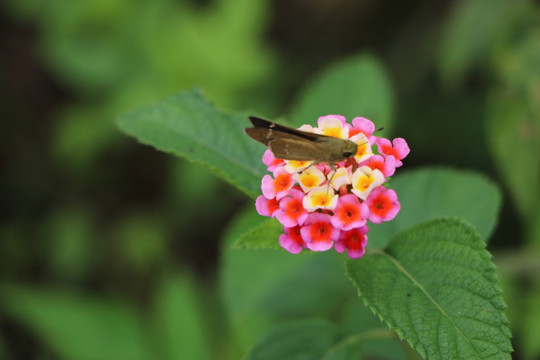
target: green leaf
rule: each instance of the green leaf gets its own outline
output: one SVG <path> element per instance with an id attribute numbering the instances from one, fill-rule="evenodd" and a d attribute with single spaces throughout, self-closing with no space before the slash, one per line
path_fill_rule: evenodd
<path id="1" fill-rule="evenodd" d="M 340 316 L 339 324 L 344 328 L 344 333 L 349 334 L 337 347 L 355 347 L 368 358 L 395 359 L 411 360 L 407 352 L 415 352 L 402 342 L 400 342 L 395 333 L 388 329 L 384 323 L 372 313 L 370 309 L 364 304 L 360 298 L 355 297 L 350 299 L 348 303 L 342 306 L 342 313 Z"/>
<path id="2" fill-rule="evenodd" d="M 282 249 L 279 243 L 279 237 L 283 232 L 283 226 L 275 219 L 267 219 L 243 234 L 232 244 L 233 248 L 240 249 Z"/>
<path id="3" fill-rule="evenodd" d="M 538 160 L 540 156 L 540 113 L 534 113 L 530 104 L 517 93 L 502 88 L 494 91 L 490 94 L 487 106 L 487 130 L 489 144 L 499 170 L 508 187 L 512 200 L 524 219 L 531 219 L 540 204 L 540 164 Z"/>
<path id="4" fill-rule="evenodd" d="M 161 359 L 207 359 L 211 349 L 203 319 L 205 315 L 200 306 L 201 300 L 191 278 L 184 276 L 167 276 L 161 280 L 157 289 L 154 305 L 154 330 L 155 338 L 162 352 Z"/>
<path id="5" fill-rule="evenodd" d="M 23 324 L 41 338 L 43 342 L 62 358 L 69 359 L 92 360 L 125 360 L 148 359 L 147 345 L 145 341 L 145 332 L 140 318 L 131 306 L 122 302 L 105 299 L 92 298 L 64 290 L 52 289 L 39 289 L 20 286 L 1 285 L 0 290 L 0 301 L 7 315 Z"/>
<path id="6" fill-rule="evenodd" d="M 234 220 L 225 235 L 221 272 L 223 297 L 230 319 L 236 340 L 244 350 L 249 349 L 259 336 L 271 325 L 279 321 L 288 319 L 292 316 L 299 317 L 317 317 L 333 315 L 347 299 L 354 294 L 349 282 L 343 275 L 343 266 L 341 253 L 313 253 L 305 256 L 292 254 L 282 251 L 260 249 L 255 251 L 251 250 L 232 249 L 230 245 L 240 236 L 251 228 L 261 223 L 260 217 L 251 206 Z M 275 243 L 279 242 L 276 236 Z"/>
<path id="7" fill-rule="evenodd" d="M 364 55 L 353 57 L 332 66 L 312 81 L 301 94 L 298 102 L 289 117 L 295 125 L 309 124 L 313 125 L 318 117 L 330 114 L 339 114 L 345 116 L 349 122 L 355 117 L 366 117 L 375 122 L 377 126 L 384 126 L 386 130 L 392 128 L 393 102 L 393 96 L 388 75 L 382 65 L 374 57 Z"/>
<path id="8" fill-rule="evenodd" d="M 450 16 L 440 43 L 439 54 L 439 70 L 445 82 L 452 85 L 462 80 L 467 71 L 474 64 L 488 56 L 490 50 L 498 35 L 502 33 L 514 22 L 523 20 L 516 16 L 516 12 L 524 1 L 491 0 L 470 0 L 459 2 Z"/>
<path id="9" fill-rule="evenodd" d="M 523 304 L 525 309 L 521 308 L 521 312 L 525 314 L 523 321 L 523 328 L 521 334 L 521 340 L 523 347 L 523 353 L 524 359 L 538 359 L 540 355 L 540 282 L 537 278 L 535 283 L 532 287 L 532 289 L 526 289 L 529 291 L 525 299 L 525 304 Z M 523 297 L 523 291 L 520 295 Z"/>
<path id="10" fill-rule="evenodd" d="M 277 359 L 288 360 L 296 360 L 321 359 L 328 349 L 332 347 L 338 340 L 338 328 L 332 323 L 322 320 L 303 320 L 279 326 L 266 335 L 252 350 L 246 359 L 251 360 L 273 360 Z"/>
<path id="11" fill-rule="evenodd" d="M 377 329 L 351 335 L 344 334 L 342 329 L 332 323 L 322 319 L 302 319 L 281 324 L 272 329 L 253 347 L 247 358 L 251 360 L 278 359 L 298 360 L 311 359 L 336 360 L 380 359 L 411 359 L 415 357 L 407 357 L 395 334 L 386 329 Z"/>
<path id="12" fill-rule="evenodd" d="M 162 217 L 152 212 L 138 212 L 134 211 L 124 215 L 123 219 L 117 221 L 115 229 L 111 236 L 120 255 L 124 266 L 141 271 L 152 271 L 152 268 L 166 257 L 167 249 L 168 226 Z"/>
<path id="13" fill-rule="evenodd" d="M 81 281 L 88 273 L 95 258 L 96 249 L 92 246 L 97 236 L 94 221 L 91 214 L 87 211 L 73 206 L 59 209 L 56 213 L 52 213 L 45 223 L 41 232 L 45 238 L 42 245 L 44 250 L 48 255 L 49 266 L 50 270 L 56 278 L 62 279 L 77 280 Z"/>
<path id="14" fill-rule="evenodd" d="M 524 29 L 514 29 L 508 33 L 505 39 L 495 50 L 492 55 L 492 59 L 497 80 L 504 85 L 506 90 L 510 89 L 521 92 L 520 97 L 528 99 L 532 107 L 537 106 L 535 85 L 538 81 L 538 76 L 540 76 L 540 53 L 538 49 L 540 45 L 540 28 L 533 26 L 525 25 L 529 20 L 536 21 L 529 18 L 534 18 L 535 5 L 530 2 L 526 2 L 524 8 L 520 26 Z M 519 36 L 515 35 L 519 32 Z"/>
<path id="15" fill-rule="evenodd" d="M 428 222 L 402 232 L 392 240 L 386 250 L 376 250 L 359 261 L 348 261 L 347 273 L 357 288 L 360 296 L 373 312 L 403 339 L 407 340 L 422 357 L 432 359 L 510 359 L 511 345 L 509 340 L 511 336 L 504 310 L 505 306 L 499 289 L 496 284 L 496 276 L 490 254 L 485 250 L 485 244 L 471 226 L 458 219 L 441 219 Z"/>
<path id="16" fill-rule="evenodd" d="M 260 193 L 260 180 L 266 172 L 261 159 L 264 147 L 245 135 L 243 129 L 249 125 L 248 116 L 236 115 L 228 115 L 220 112 L 204 99 L 200 91 L 195 90 L 162 100 L 153 105 L 124 116 L 117 121 L 121 130 L 137 139 L 144 144 L 150 145 L 161 151 L 169 152 L 200 164 L 206 167 L 216 175 L 229 182 L 254 198 Z"/>
<path id="17" fill-rule="evenodd" d="M 440 167 L 441 168 L 427 168 L 405 172 L 390 180 L 389 186 L 396 191 L 401 205 L 400 213 L 392 221 L 377 225 L 370 226 L 369 239 L 370 246 L 381 248 L 385 246 L 392 237 L 407 228 L 425 221 L 437 218 L 454 216 L 464 219 L 475 227 L 482 239 L 487 240 L 495 227 L 501 203 L 501 195 L 499 190 L 493 182 L 479 173 Z"/>

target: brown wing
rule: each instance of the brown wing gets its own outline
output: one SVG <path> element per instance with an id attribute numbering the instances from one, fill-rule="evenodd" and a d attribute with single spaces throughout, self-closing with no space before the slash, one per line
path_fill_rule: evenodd
<path id="1" fill-rule="evenodd" d="M 269 147 L 276 158 L 286 160 L 309 161 L 315 161 L 317 162 L 324 161 L 326 155 L 324 147 L 320 146 L 318 143 L 302 139 L 284 138 L 276 139 L 269 142 Z"/>
<path id="2" fill-rule="evenodd" d="M 328 136 L 307 132 L 288 127 L 266 120 L 251 116 L 249 118 L 254 127 L 254 128 L 267 129 L 269 133 L 269 137 L 276 137 L 271 135 L 274 133 L 278 133 L 281 135 L 277 137 L 281 137 L 298 137 L 313 141 L 325 140 Z M 284 135 L 288 134 L 289 136 Z M 247 134 L 247 128 L 246 131 Z"/>
<path id="3" fill-rule="evenodd" d="M 249 118 L 254 127 L 244 129 L 247 135 L 269 147 L 276 158 L 288 160 L 308 161 L 312 160 L 318 162 L 331 162 L 340 161 L 351 155 L 344 155 L 344 152 L 356 153 L 356 144 L 353 148 L 347 145 L 349 141 L 333 137 L 301 131 L 296 129 L 290 128 L 262 119 L 254 117 Z"/>
<path id="4" fill-rule="evenodd" d="M 270 121 L 255 117 L 248 117 L 255 128 L 261 128 L 271 130 L 274 132 L 278 132 L 290 134 L 289 135 L 302 137 L 308 139 L 313 139 L 315 134 L 298 130 L 293 128 L 287 127 Z"/>
<path id="5" fill-rule="evenodd" d="M 272 139 L 269 135 L 269 131 L 267 129 L 259 128 L 245 128 L 245 130 L 246 134 L 255 140 L 267 146 Z"/>

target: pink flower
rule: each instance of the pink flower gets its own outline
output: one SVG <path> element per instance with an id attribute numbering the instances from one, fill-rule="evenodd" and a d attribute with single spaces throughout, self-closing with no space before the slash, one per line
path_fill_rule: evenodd
<path id="1" fill-rule="evenodd" d="M 370 144 L 372 145 L 375 139 L 372 136 L 375 130 L 375 126 L 373 122 L 368 119 L 361 117 L 355 117 L 352 122 L 353 129 L 349 131 L 349 136 L 351 137 L 359 133 L 363 133 L 369 140 Z"/>
<path id="2" fill-rule="evenodd" d="M 317 123 L 318 121 L 318 129 L 320 134 L 345 139 L 349 139 L 349 128 L 346 124 L 346 120 L 345 117 L 338 115 L 326 115 L 328 116 L 319 117 Z"/>
<path id="3" fill-rule="evenodd" d="M 305 242 L 307 248 L 313 251 L 325 251 L 331 248 L 333 244 L 339 237 L 340 231 L 332 226 L 330 215 L 315 212 L 310 214 L 301 229 L 301 235 Z"/>
<path id="4" fill-rule="evenodd" d="M 273 154 L 268 148 L 264 153 L 263 156 L 262 160 L 264 164 L 268 166 L 268 171 L 274 171 L 276 167 L 284 162 L 282 159 L 276 159 Z"/>
<path id="5" fill-rule="evenodd" d="M 291 253 L 295 254 L 300 253 L 304 246 L 304 242 L 300 233 L 300 226 L 296 226 L 291 228 L 284 227 L 285 233 L 280 235 L 279 240 L 280 245 L 286 250 Z"/>
<path id="6" fill-rule="evenodd" d="M 376 169 L 380 171 L 385 177 L 391 177 L 395 172 L 395 160 L 394 156 L 387 156 L 386 158 L 380 155 L 374 155 L 367 160 L 361 163 L 360 166 L 367 166 L 374 170 Z"/>
<path id="7" fill-rule="evenodd" d="M 352 194 L 348 194 L 339 198 L 338 203 L 334 211 L 334 214 L 331 219 L 332 225 L 337 228 L 343 230 L 348 230 L 365 225 L 369 212 L 368 208 L 365 204 L 361 203 L 358 197 Z"/>
<path id="8" fill-rule="evenodd" d="M 348 249 L 347 253 L 350 258 L 357 259 L 361 257 L 365 254 L 365 248 L 367 244 L 367 238 L 366 234 L 369 230 L 367 226 L 363 226 L 361 227 L 352 229 L 352 230 L 342 232 L 338 241 L 334 245 L 335 250 L 341 253 Z"/>
<path id="9" fill-rule="evenodd" d="M 334 190 L 329 186 L 324 185 L 310 190 L 304 198 L 303 203 L 304 208 L 310 212 L 313 212 L 318 209 L 323 209 L 334 210 L 337 204 L 339 196 L 335 194 Z"/>
<path id="10" fill-rule="evenodd" d="M 328 115 L 319 117 L 317 121 L 319 129 L 320 128 L 324 128 L 330 124 L 336 125 L 340 127 L 340 128 L 345 127 L 347 127 L 346 119 L 344 116 L 340 115 L 333 115 L 332 114 Z"/>
<path id="11" fill-rule="evenodd" d="M 395 159 L 395 168 L 402 166 L 401 160 L 409 154 L 410 150 L 406 141 L 402 138 L 395 138 L 392 143 L 388 139 L 382 138 L 378 138 L 377 143 L 378 151 L 382 154 L 388 156 L 393 156 Z"/>
<path id="12" fill-rule="evenodd" d="M 283 166 L 278 166 L 274 171 L 274 179 L 269 175 L 265 175 L 262 180 L 262 186 L 261 186 L 263 195 L 268 199 L 278 198 L 278 200 L 287 195 L 289 190 L 294 186 L 294 182 L 291 174 L 286 171 Z"/>
<path id="13" fill-rule="evenodd" d="M 261 195 L 256 200 L 255 204 L 257 212 L 261 215 L 270 217 L 274 217 L 279 209 L 279 204 L 278 200 L 274 198 L 272 199 L 267 199 L 265 196 Z"/>
<path id="14" fill-rule="evenodd" d="M 394 190 L 385 188 L 384 186 L 379 186 L 373 190 L 365 202 L 369 209 L 369 215 L 368 220 L 374 223 L 378 224 L 384 221 L 390 221 L 396 216 L 400 209 L 400 204 L 398 200 L 397 195 Z"/>
<path id="15" fill-rule="evenodd" d="M 307 218 L 308 214 L 302 203 L 304 196 L 303 192 L 295 189 L 291 189 L 286 196 L 282 198 L 279 204 L 279 209 L 277 212 L 276 216 L 282 225 L 289 228 L 298 225 L 302 225 Z"/>
<path id="16" fill-rule="evenodd" d="M 373 170 L 367 166 L 361 166 L 352 174 L 351 179 L 352 187 L 351 192 L 353 193 L 361 199 L 364 200 L 368 197 L 372 190 L 376 187 L 383 184 L 386 180 L 381 172 L 377 169 Z"/>

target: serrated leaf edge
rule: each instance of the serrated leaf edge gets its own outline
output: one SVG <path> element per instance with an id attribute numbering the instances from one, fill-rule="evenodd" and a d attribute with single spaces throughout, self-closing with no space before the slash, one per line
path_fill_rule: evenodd
<path id="1" fill-rule="evenodd" d="M 224 171 L 205 162 L 200 160 L 191 158 L 187 153 L 180 153 L 170 148 L 164 147 L 158 147 L 153 144 L 146 137 L 142 138 L 137 136 L 127 129 L 124 124 L 130 121 L 129 118 L 134 114 L 157 105 L 167 103 L 172 100 L 175 100 L 184 96 L 200 96 L 201 99 L 218 114 L 235 115 L 220 111 L 212 102 L 207 99 L 200 89 L 195 88 L 191 91 L 183 91 L 176 95 L 167 97 L 156 102 L 151 105 L 138 109 L 125 115 L 120 116 L 115 122 L 119 130 L 131 137 L 135 139 L 141 144 L 151 147 L 159 151 L 168 153 L 185 159 L 195 164 L 205 167 L 217 176 L 225 180 L 252 198 L 256 198 L 258 194 L 251 191 L 238 183 L 229 175 Z M 256 172 L 253 167 L 246 166 L 245 164 L 237 159 L 221 154 L 226 159 L 248 173 L 258 178 L 262 178 L 263 174 Z M 188 138 L 200 146 L 211 150 L 217 153 L 220 153 L 218 149 L 195 139 Z M 187 137 L 171 128 L 165 123 L 160 123 L 164 128 L 179 135 L 181 137 Z"/>
<path id="2" fill-rule="evenodd" d="M 397 260 L 383 250 L 372 248 L 367 248 L 367 255 L 374 254 L 388 257 L 396 266 L 404 271 L 404 274 L 412 280 L 422 291 L 451 323 L 462 336 L 472 347 L 478 359 L 481 359 L 475 347 L 473 347 L 469 340 L 463 333 L 425 290 L 401 265 Z M 376 307 L 366 301 L 359 288 L 355 286 L 359 296 L 367 307 L 378 317 L 380 321 L 387 324 L 391 330 L 395 331 L 399 338 L 408 342 L 424 359 L 428 356 L 425 350 L 418 348 L 417 344 L 410 343 L 405 337 L 401 329 L 395 328 L 381 316 Z M 440 217 L 413 226 L 403 230 L 393 237 L 392 240 L 397 237 L 407 232 L 414 231 L 415 228 L 431 223 L 443 220 L 446 221 L 451 221 L 455 223 L 465 224 L 470 227 L 470 230 L 480 238 L 481 238 L 474 226 L 466 221 L 457 217 Z M 355 283 L 352 277 L 348 266 L 345 267 L 347 277 L 348 277 L 354 285 Z M 501 295 L 503 291 L 496 284 L 493 284 L 495 292 Z M 504 311 L 502 314 L 505 325 L 509 325 L 509 322 Z M 503 298 L 502 304 L 503 308 L 502 311 L 506 308 L 506 305 Z M 495 266 L 491 261 L 490 263 L 493 271 L 495 271 Z M 484 249 L 487 253 L 486 245 L 487 245 L 484 241 Z M 511 346 L 510 352 L 513 352 L 513 347 Z M 511 334 L 506 335 L 511 339 Z M 491 258 L 491 254 L 488 253 L 488 257 Z"/>
<path id="3" fill-rule="evenodd" d="M 379 249 L 375 249 L 370 253 L 377 255 L 385 256 L 404 274 L 412 281 L 414 285 L 418 287 L 424 294 L 436 307 L 447 319 L 454 327 L 458 333 L 462 336 L 474 351 L 478 359 L 482 359 L 481 358 L 476 349 L 470 341 L 469 339 L 461 330 L 450 317 L 442 308 L 431 296 L 419 282 L 404 268 L 399 261 L 384 251 Z"/>

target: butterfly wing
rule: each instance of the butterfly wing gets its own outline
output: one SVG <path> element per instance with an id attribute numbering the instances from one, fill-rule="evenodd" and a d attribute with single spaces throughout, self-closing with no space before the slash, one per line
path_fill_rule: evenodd
<path id="1" fill-rule="evenodd" d="M 287 138 L 279 138 L 281 139 L 276 139 L 269 142 L 269 147 L 276 158 L 280 159 L 302 161 L 324 161 L 326 155 L 323 147 L 322 147 L 316 142 L 301 139 Z"/>
<path id="2" fill-rule="evenodd" d="M 343 155 L 345 151 L 352 154 L 356 152 L 356 145 L 347 140 L 303 131 L 291 128 L 259 118 L 253 117 L 249 118 L 254 127 L 244 129 L 247 135 L 269 147 L 276 158 L 288 160 L 307 161 L 312 160 L 316 162 L 331 162 L 340 161 L 351 155 Z"/>

